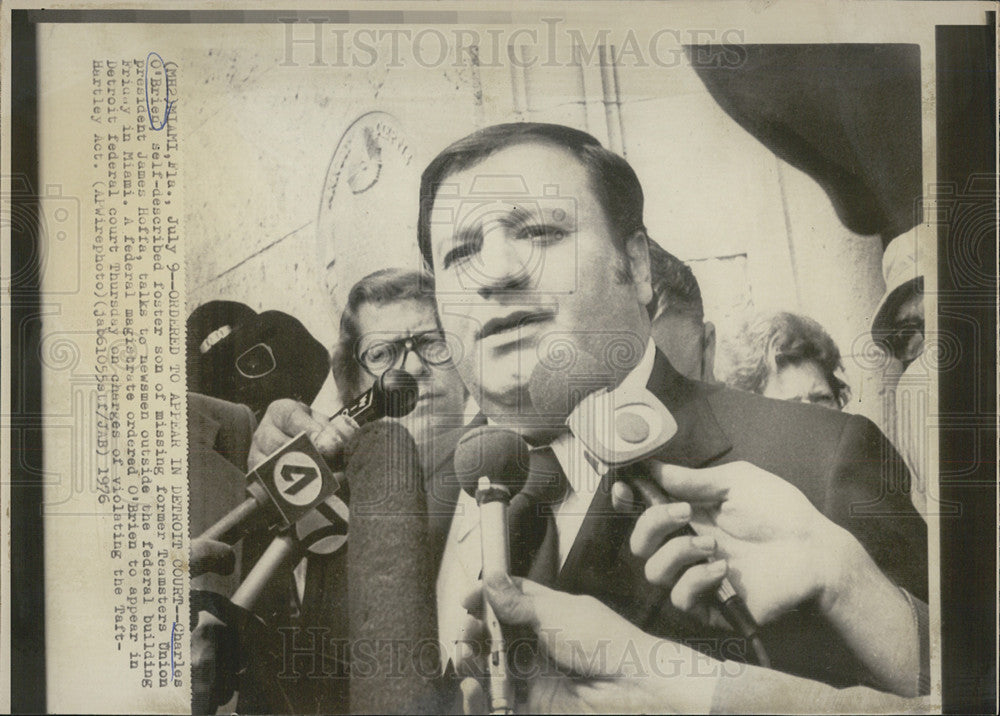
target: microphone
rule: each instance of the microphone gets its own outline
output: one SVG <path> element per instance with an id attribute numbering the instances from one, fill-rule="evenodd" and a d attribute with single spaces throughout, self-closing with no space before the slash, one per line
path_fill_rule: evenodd
<path id="1" fill-rule="evenodd" d="M 363 425 L 383 417 L 399 418 L 409 414 L 414 408 L 419 397 L 419 389 L 415 378 L 407 372 L 399 369 L 390 369 L 377 379 L 373 387 L 336 413 L 331 419 L 345 418 L 352 420 L 359 426 Z"/>
<path id="2" fill-rule="evenodd" d="M 558 345 L 552 345 L 547 348 L 539 348 L 539 359 L 529 377 L 529 395 L 532 415 L 521 418 L 526 421 L 533 420 L 542 428 L 561 429 L 567 416 L 585 396 L 594 391 L 604 390 L 620 382 L 622 376 L 587 351 L 576 349 L 566 359 Z"/>
<path id="3" fill-rule="evenodd" d="M 468 431 L 457 443 L 454 460 L 455 472 L 464 490 L 476 499 L 479 508 L 482 557 L 482 568 L 484 573 L 497 571 L 510 572 L 510 550 L 508 528 L 508 510 L 512 496 L 519 492 L 527 480 L 529 460 L 529 447 L 523 438 L 511 430 L 487 426 Z M 515 699 L 513 682 L 508 672 L 506 646 L 499 621 L 484 593 L 483 598 L 485 619 L 491 643 L 489 693 L 491 714 L 510 714 L 514 712 Z"/>
<path id="4" fill-rule="evenodd" d="M 576 362 L 589 370 L 580 376 L 560 374 L 536 367 L 529 378 L 528 393 L 536 412 L 560 420 L 585 447 L 592 465 L 601 472 L 600 465 L 594 462 L 603 463 L 604 469 L 636 462 L 657 452 L 676 434 L 677 424 L 667 407 L 644 387 L 635 388 L 620 383 L 616 387 L 593 369 L 592 364 L 598 364 L 597 360 L 585 353 L 580 353 L 587 358 Z M 602 380 L 582 381 L 587 374 Z"/>
<path id="5" fill-rule="evenodd" d="M 313 554 L 330 555 L 346 546 L 349 517 L 347 505 L 336 495 L 332 495 L 296 522 L 293 528 L 278 534 L 262 554 L 228 601 L 219 594 L 212 602 L 221 613 L 212 612 L 227 626 L 236 646 L 232 648 L 238 655 L 236 664 L 221 663 L 217 666 L 215 679 L 228 683 L 237 681 L 236 689 L 245 687 L 248 680 L 264 689 L 263 693 L 269 702 L 287 708 L 290 702 L 280 678 L 272 683 L 273 674 L 283 669 L 283 654 L 279 644 L 274 643 L 272 633 L 263 621 L 253 613 L 258 601 L 269 583 L 283 572 L 290 575 L 293 566 L 305 556 Z M 218 703 L 205 703 L 198 697 L 193 697 L 192 713 L 215 713 Z M 331 656 L 323 652 L 324 674 L 328 668 L 336 669 Z"/>
<path id="6" fill-rule="evenodd" d="M 340 481 L 333 473 L 343 469 L 346 458 L 343 444 L 339 445 L 328 461 L 322 458 L 304 431 L 278 449 L 248 474 L 247 498 L 205 531 L 200 537 L 233 544 L 252 529 L 262 525 L 271 531 L 286 529 L 340 488 Z M 393 369 L 382 375 L 370 389 L 332 417 L 331 423 L 336 423 L 338 434 L 354 436 L 362 425 L 387 417 L 402 417 L 412 411 L 418 399 L 418 386 L 415 378 L 405 371 Z"/>
<path id="7" fill-rule="evenodd" d="M 529 379 L 529 395 L 536 410 L 560 410 L 571 407 L 566 423 L 574 437 L 582 443 L 587 461 L 602 474 L 612 468 L 631 464 L 653 455 L 671 440 L 677 431 L 677 424 L 670 412 L 656 396 L 644 387 L 620 386 L 614 389 L 597 390 L 582 397 L 567 395 L 564 382 L 554 381 L 544 374 L 535 371 Z M 759 627 L 728 578 L 724 578 L 716 591 L 719 609 L 730 624 L 751 644 L 760 665 L 769 666 L 769 660 L 758 635 Z M 670 502 L 670 497 L 650 481 L 639 478 L 628 481 L 648 506 Z M 697 530 L 689 523 L 675 534 L 697 535 Z"/>
<path id="8" fill-rule="evenodd" d="M 294 564 L 309 554 L 331 555 L 346 545 L 349 520 L 348 506 L 335 494 L 327 497 L 325 501 L 301 517 L 291 529 L 278 535 L 271 543 L 236 590 L 229 601 L 246 610 L 252 610 L 267 584 L 272 580 L 279 571 Z"/>
<path id="9" fill-rule="evenodd" d="M 346 469 L 351 495 L 350 543 L 347 554 L 348 605 L 348 630 L 351 646 L 350 713 L 443 713 L 440 653 L 437 631 L 435 577 L 428 542 L 427 508 L 421 469 L 413 437 L 397 423 L 377 423 L 362 429 Z"/>

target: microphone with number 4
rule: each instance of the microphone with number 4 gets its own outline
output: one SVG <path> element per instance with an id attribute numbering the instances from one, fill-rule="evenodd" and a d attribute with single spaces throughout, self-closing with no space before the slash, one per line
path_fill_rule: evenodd
<path id="1" fill-rule="evenodd" d="M 272 454 L 248 474 L 247 499 L 205 531 L 200 537 L 234 544 L 252 529 L 261 527 L 274 531 L 286 530 L 340 489 L 340 481 L 334 473 L 343 469 L 345 460 L 344 445 L 339 445 L 333 454 L 324 460 L 307 435 L 303 431 Z M 373 387 L 331 418 L 342 435 L 353 436 L 366 424 L 385 417 L 403 417 L 413 410 L 418 398 L 418 386 L 413 376 L 403 370 L 390 370 L 380 377 Z"/>

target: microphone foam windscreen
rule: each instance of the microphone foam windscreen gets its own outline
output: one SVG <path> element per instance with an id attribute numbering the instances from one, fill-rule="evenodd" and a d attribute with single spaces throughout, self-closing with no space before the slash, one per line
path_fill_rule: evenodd
<path id="1" fill-rule="evenodd" d="M 385 415 L 394 418 L 403 417 L 411 412 L 415 406 L 419 397 L 419 387 L 415 378 L 407 372 L 399 369 L 391 369 L 382 375 L 376 383 L 376 389 Z"/>
<path id="2" fill-rule="evenodd" d="M 454 459 L 455 472 L 463 489 L 474 498 L 479 478 L 483 476 L 489 477 L 492 483 L 506 486 L 514 496 L 520 490 L 527 480 L 529 464 L 529 446 L 521 436 L 509 429 L 493 426 L 480 426 L 465 433 L 457 444 Z"/>
<path id="3" fill-rule="evenodd" d="M 351 520 L 347 555 L 351 652 L 350 704 L 352 713 L 434 713 L 440 711 L 440 654 L 437 631 L 435 581 L 428 546 L 428 532 L 423 478 L 414 441 L 408 432 L 396 423 L 380 421 L 364 427 L 353 444 L 346 472 L 349 483 Z"/>
<path id="4" fill-rule="evenodd" d="M 616 361 L 602 361 L 584 350 L 577 350 L 572 353 L 572 360 L 559 360 L 542 357 L 529 375 L 528 391 L 533 411 L 543 420 L 547 420 L 549 427 L 559 427 L 581 400 L 592 392 L 612 386 L 624 376 L 625 372 L 616 368 Z"/>

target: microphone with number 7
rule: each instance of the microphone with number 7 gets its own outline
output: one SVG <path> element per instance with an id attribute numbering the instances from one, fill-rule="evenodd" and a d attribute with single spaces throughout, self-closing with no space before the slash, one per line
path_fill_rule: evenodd
<path id="1" fill-rule="evenodd" d="M 234 544 L 253 528 L 263 527 L 270 530 L 285 530 L 340 488 L 340 481 L 334 473 L 343 470 L 345 457 L 343 442 L 324 460 L 304 431 L 296 436 L 272 454 L 248 474 L 247 498 L 205 531 L 200 537 Z M 331 418 L 340 435 L 353 436 L 364 425 L 385 417 L 401 418 L 412 411 L 418 399 L 418 386 L 415 378 L 405 371 L 393 369 L 382 375 L 371 388 Z"/>

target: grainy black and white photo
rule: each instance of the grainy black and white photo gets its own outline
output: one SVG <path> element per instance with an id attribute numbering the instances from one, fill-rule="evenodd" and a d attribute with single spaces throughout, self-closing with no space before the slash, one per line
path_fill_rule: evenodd
<path id="1" fill-rule="evenodd" d="M 830 713 L 990 711 L 996 700 L 996 316 L 995 11 L 984 2 L 637 2 L 229 4 L 182 10 L 169 5 L 6 7 L 4 221 L 12 262 L 5 274 L 6 451 L 3 637 L 11 712 L 220 713 Z"/>

